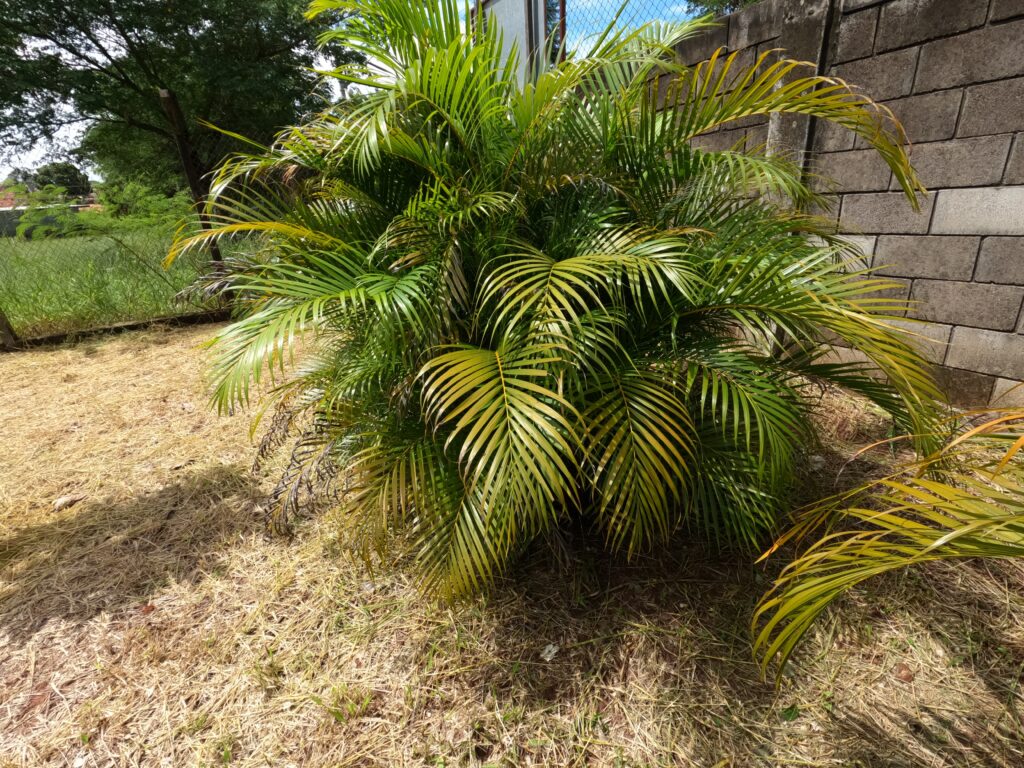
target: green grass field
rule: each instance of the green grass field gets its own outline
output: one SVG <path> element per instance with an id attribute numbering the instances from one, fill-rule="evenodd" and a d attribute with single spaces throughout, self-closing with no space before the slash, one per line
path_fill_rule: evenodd
<path id="1" fill-rule="evenodd" d="M 83 236 L 34 240 L 7 237 L 0 239 L 0 307 L 7 315 L 17 334 L 23 338 L 87 329 L 115 323 L 197 311 L 200 305 L 175 301 L 175 295 L 193 282 L 202 268 L 201 257 L 181 258 L 167 271 L 162 266 L 173 236 L 173 228 L 158 226 L 99 236 Z"/>

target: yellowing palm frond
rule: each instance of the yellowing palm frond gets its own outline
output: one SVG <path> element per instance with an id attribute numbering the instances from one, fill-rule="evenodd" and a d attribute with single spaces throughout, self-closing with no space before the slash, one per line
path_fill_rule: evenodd
<path id="1" fill-rule="evenodd" d="M 777 658 L 781 670 L 820 614 L 850 589 L 876 575 L 932 561 L 985 557 L 1024 557 L 1024 471 L 1020 451 L 1024 443 L 1024 410 L 981 412 L 984 422 L 966 429 L 925 460 L 910 465 L 904 472 L 870 483 L 803 511 L 792 529 L 772 550 L 791 540 L 803 540 L 825 525 L 829 530 L 785 568 L 759 606 L 754 618 L 756 650 L 762 655 L 764 667 Z M 935 478 L 924 475 L 931 469 L 940 469 Z"/>

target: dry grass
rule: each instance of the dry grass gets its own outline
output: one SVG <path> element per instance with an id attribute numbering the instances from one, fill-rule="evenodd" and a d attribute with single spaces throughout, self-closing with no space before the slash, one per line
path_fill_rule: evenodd
<path id="1" fill-rule="evenodd" d="M 682 547 L 658 560 L 628 565 L 609 561 L 584 541 L 574 542 L 572 562 L 556 567 L 540 553 L 523 564 L 516 581 L 485 600 L 449 607 L 421 599 L 402 568 L 373 580 L 337 552 L 329 517 L 303 522 L 294 541 L 265 538 L 257 504 L 264 487 L 247 473 L 252 452 L 244 416 L 217 419 L 204 408 L 197 343 L 212 332 L 207 328 L 133 334 L 71 347 L 0 356 L 2 447 L 0 454 L 0 766 L 348 766 L 599 766 L 1024 766 L 1019 707 L 1024 654 L 1024 573 L 1017 567 L 934 568 L 880 581 L 854 595 L 817 633 L 779 690 L 761 681 L 750 655 L 747 621 L 767 577 L 758 569 Z M 844 450 L 877 437 L 884 423 L 839 398 L 822 403 L 833 435 L 811 474 L 830 478 L 844 460 Z M 54 513 L 54 498 L 86 494 L 75 506 Z M 868 473 L 875 456 L 849 466 L 844 473 Z"/>

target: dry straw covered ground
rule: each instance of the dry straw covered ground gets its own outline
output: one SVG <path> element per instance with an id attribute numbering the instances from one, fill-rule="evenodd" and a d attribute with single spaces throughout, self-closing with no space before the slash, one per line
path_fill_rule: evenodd
<path id="1" fill-rule="evenodd" d="M 246 415 L 218 419 L 205 408 L 200 342 L 214 331 L 205 329 L 155 330 L 0 356 L 0 766 L 686 766 L 1022 766 L 1021 686 L 1024 669 L 1024 572 L 1010 565 L 937 568 L 881 581 L 855 594 L 818 633 L 778 690 L 761 680 L 750 656 L 747 621 L 766 577 L 760 569 L 683 546 L 660 559 L 627 565 L 609 560 L 580 540 L 559 565 L 540 552 L 489 599 L 449 607 L 419 597 L 405 569 L 372 577 L 338 551 L 329 515 L 301 523 L 293 541 L 265 537 L 258 505 L 267 482 L 253 477 Z M 834 397 L 825 401 L 835 448 L 866 442 L 885 426 Z M 818 477 L 834 472 L 842 456 L 824 451 L 827 460 Z M 57 512 L 53 502 L 80 497 Z"/>

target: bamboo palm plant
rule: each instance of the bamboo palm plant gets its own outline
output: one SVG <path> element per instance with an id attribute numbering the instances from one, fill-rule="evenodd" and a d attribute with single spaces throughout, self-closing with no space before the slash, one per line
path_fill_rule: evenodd
<path id="1" fill-rule="evenodd" d="M 427 586 L 452 595 L 483 589 L 525 545 L 576 515 L 603 532 L 609 548 L 632 555 L 681 531 L 729 546 L 756 546 L 782 510 L 799 448 L 812 437 L 808 416 L 815 382 L 832 382 L 872 398 L 911 434 L 927 434 L 935 417 L 938 394 L 925 364 L 890 319 L 905 308 L 878 291 L 889 284 L 849 267 L 859 254 L 823 221 L 800 211 L 820 202 L 792 162 L 754 147 L 712 152 L 691 146 L 696 136 L 753 116 L 796 113 L 833 121 L 861 136 L 888 163 L 913 206 L 921 189 L 903 148 L 903 131 L 887 111 L 845 85 L 766 52 L 749 70 L 722 53 L 691 69 L 675 63 L 674 45 L 708 27 L 708 20 L 607 31 L 585 52 L 567 51 L 525 85 L 517 81 L 518 60 L 493 24 L 464 25 L 472 13 L 454 0 L 316 0 L 309 13 L 355 14 L 336 34 L 369 61 L 329 73 L 361 88 L 361 94 L 280 135 L 275 144 L 229 160 L 216 177 L 206 208 L 214 229 L 180 240 L 177 253 L 215 239 L 244 235 L 264 243 L 258 257 L 229 264 L 214 286 L 232 297 L 240 316 L 214 340 L 213 400 L 223 410 L 248 403 L 256 387 L 265 408 L 276 408 L 272 435 L 292 435 L 294 453 L 276 494 L 275 520 L 280 524 L 312 485 L 337 497 L 351 541 L 369 557 L 400 533 L 413 544 Z M 830 360 L 826 340 L 837 340 L 865 354 L 884 382 L 863 366 Z"/>

